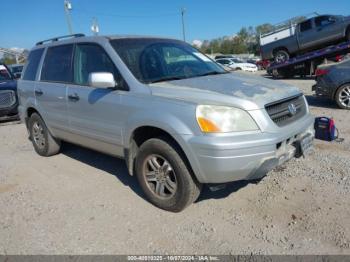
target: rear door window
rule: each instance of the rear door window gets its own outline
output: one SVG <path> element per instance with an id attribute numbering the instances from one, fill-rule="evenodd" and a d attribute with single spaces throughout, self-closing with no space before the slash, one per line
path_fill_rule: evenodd
<path id="1" fill-rule="evenodd" d="M 66 83 L 72 82 L 72 75 L 73 77 L 72 68 L 72 61 L 73 45 L 63 45 L 61 46 L 52 47 L 48 48 L 44 62 L 41 74 L 41 81 L 61 82 Z"/>
<path id="2" fill-rule="evenodd" d="M 303 32 L 307 31 L 311 29 L 312 29 L 312 22 L 311 20 L 307 20 L 303 22 L 300 24 L 300 31 Z"/>
<path id="3" fill-rule="evenodd" d="M 35 80 L 39 64 L 44 50 L 42 47 L 42 49 L 38 49 L 31 51 L 28 57 L 26 69 L 23 75 L 23 80 L 28 80 L 33 81 Z"/>

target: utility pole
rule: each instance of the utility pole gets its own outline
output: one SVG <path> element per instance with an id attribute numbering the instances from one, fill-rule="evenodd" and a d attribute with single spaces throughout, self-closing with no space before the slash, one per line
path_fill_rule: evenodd
<path id="1" fill-rule="evenodd" d="M 67 22 L 68 26 L 69 34 L 73 34 L 72 24 L 71 19 L 70 12 L 72 9 L 72 5 L 69 0 L 64 0 L 64 8 Z"/>
<path id="2" fill-rule="evenodd" d="M 186 10 L 185 8 L 181 8 L 182 25 L 183 38 L 183 42 L 184 41 L 186 42 L 185 27 L 184 17 Z"/>
<path id="3" fill-rule="evenodd" d="M 93 17 L 92 22 L 91 30 L 95 36 L 97 36 L 99 32 L 99 27 L 98 22 L 96 17 Z"/>

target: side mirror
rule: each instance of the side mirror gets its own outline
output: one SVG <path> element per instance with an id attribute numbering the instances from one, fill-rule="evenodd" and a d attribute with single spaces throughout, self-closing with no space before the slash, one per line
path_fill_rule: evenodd
<path id="1" fill-rule="evenodd" d="M 329 17 L 328 20 L 331 24 L 332 23 L 336 22 L 336 18 L 333 17 Z"/>
<path id="2" fill-rule="evenodd" d="M 99 88 L 115 88 L 116 86 L 116 82 L 112 73 L 106 72 L 94 72 L 89 74 L 88 81 L 89 86 Z"/>

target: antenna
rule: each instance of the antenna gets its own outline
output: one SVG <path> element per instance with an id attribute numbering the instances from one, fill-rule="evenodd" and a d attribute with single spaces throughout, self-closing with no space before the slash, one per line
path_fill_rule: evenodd
<path id="1" fill-rule="evenodd" d="M 70 1 L 68 0 L 64 0 L 64 8 L 67 22 L 68 26 L 69 34 L 73 34 L 72 24 L 71 19 L 70 12 L 72 9 L 72 5 Z"/>
<path id="2" fill-rule="evenodd" d="M 184 17 L 186 10 L 184 7 L 182 8 L 181 9 L 182 25 L 183 41 L 186 42 L 185 28 Z"/>
<path id="3" fill-rule="evenodd" d="M 99 32 L 99 27 L 98 22 L 96 17 L 93 17 L 92 22 L 91 30 L 95 36 L 97 36 Z"/>

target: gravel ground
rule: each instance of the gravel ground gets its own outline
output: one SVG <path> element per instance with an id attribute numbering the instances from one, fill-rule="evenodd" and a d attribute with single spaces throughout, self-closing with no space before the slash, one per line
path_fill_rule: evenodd
<path id="1" fill-rule="evenodd" d="M 49 158 L 43 158 L 37 155 L 27 138 L 24 124 L 3 123 L 0 127 L 0 254 L 209 254 L 350 254 L 350 160 L 350 143 L 348 139 L 350 132 L 350 113 L 336 108 L 332 102 L 311 97 L 311 87 L 314 81 L 307 79 L 285 80 L 301 88 L 308 97 L 314 116 L 322 115 L 333 116 L 345 140 L 341 143 L 316 141 L 314 154 L 305 159 L 295 159 L 274 171 L 257 183 L 238 182 L 229 184 L 224 190 L 212 192 L 206 188 L 197 202 L 178 215 L 155 208 L 145 200 L 135 178 L 128 176 L 124 162 L 120 160 L 72 145 L 65 145 L 62 154 Z"/>

